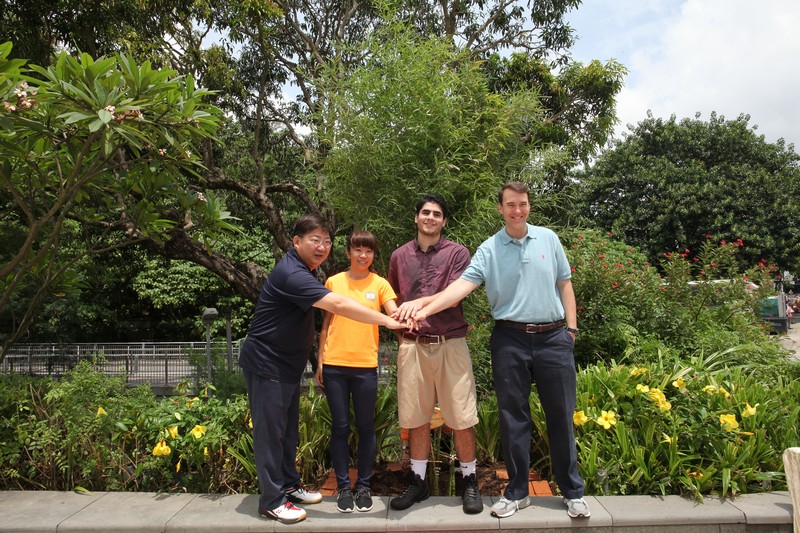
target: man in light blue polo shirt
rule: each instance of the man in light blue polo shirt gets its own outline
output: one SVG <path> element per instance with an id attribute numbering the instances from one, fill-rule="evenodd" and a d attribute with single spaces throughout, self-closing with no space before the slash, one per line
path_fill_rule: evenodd
<path id="1" fill-rule="evenodd" d="M 577 470 L 577 455 L 572 422 L 576 399 L 576 375 L 573 350 L 577 327 L 576 303 L 571 281 L 571 269 L 557 235 L 549 229 L 527 224 L 530 211 L 529 187 L 521 182 L 511 182 L 502 187 L 498 196 L 498 209 L 506 224 L 504 228 L 480 245 L 464 274 L 413 316 L 415 321 L 420 321 L 459 302 L 484 282 L 495 323 L 490 343 L 495 391 L 497 396 L 501 427 L 501 438 L 509 479 L 504 495 L 490 509 L 496 517 L 506 517 L 529 505 L 528 484 L 532 422 L 528 400 L 532 381 L 536 384 L 546 419 L 553 471 L 571 518 L 588 517 L 590 512 L 583 498 L 584 484 Z"/>

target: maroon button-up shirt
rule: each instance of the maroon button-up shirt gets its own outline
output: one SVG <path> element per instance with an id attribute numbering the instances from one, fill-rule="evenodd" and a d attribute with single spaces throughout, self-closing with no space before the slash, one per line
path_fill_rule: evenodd
<path id="1" fill-rule="evenodd" d="M 442 237 L 435 245 L 430 246 L 426 252 L 422 252 L 416 239 L 405 244 L 394 251 L 391 255 L 387 279 L 398 296 L 397 304 L 435 294 L 443 290 L 452 282 L 459 278 L 470 262 L 470 254 L 466 247 Z M 418 331 L 414 332 L 420 335 L 444 335 L 450 337 L 465 337 L 468 325 L 464 318 L 462 306 L 460 302 L 456 307 L 446 309 L 430 317 L 421 323 Z"/>

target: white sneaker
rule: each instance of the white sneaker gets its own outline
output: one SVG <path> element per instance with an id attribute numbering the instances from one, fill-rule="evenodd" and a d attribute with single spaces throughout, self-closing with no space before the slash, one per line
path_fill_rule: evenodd
<path id="1" fill-rule="evenodd" d="M 285 494 L 290 501 L 295 504 L 312 504 L 322 502 L 322 497 L 321 493 L 314 491 L 309 491 L 307 488 L 300 484 L 287 490 Z"/>
<path id="2" fill-rule="evenodd" d="M 564 498 L 564 502 L 568 508 L 568 513 L 570 517 L 574 518 L 585 517 L 589 517 L 591 514 L 587 504 L 583 498 L 579 498 L 573 499 Z"/>
<path id="3" fill-rule="evenodd" d="M 259 509 L 259 514 L 262 516 L 274 519 L 285 524 L 292 524 L 304 520 L 307 515 L 306 511 L 293 505 L 291 502 L 287 501 L 282 505 L 274 509 L 269 510 L 265 509 Z"/>
<path id="4" fill-rule="evenodd" d="M 499 518 L 502 518 L 510 516 L 514 514 L 518 511 L 530 505 L 530 501 L 529 496 L 519 500 L 510 500 L 503 496 L 491 506 L 491 514 Z"/>

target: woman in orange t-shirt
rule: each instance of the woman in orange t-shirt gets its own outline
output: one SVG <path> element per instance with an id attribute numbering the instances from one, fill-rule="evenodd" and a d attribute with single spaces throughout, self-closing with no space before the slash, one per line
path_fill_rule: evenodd
<path id="1" fill-rule="evenodd" d="M 332 461 L 338 484 L 337 508 L 341 512 L 368 511 L 373 507 L 369 488 L 376 447 L 374 424 L 374 412 L 377 394 L 377 376 L 379 335 L 378 326 L 354 321 L 325 311 L 319 342 L 319 363 L 315 377 L 318 384 L 324 388 L 330 408 L 332 423 L 331 448 Z M 349 235 L 346 252 L 350 263 L 349 270 L 330 277 L 325 284 L 332 292 L 348 296 L 377 311 L 383 308 L 389 316 L 397 309 L 396 295 L 388 282 L 373 271 L 372 267 L 378 241 L 370 232 L 360 231 Z M 348 442 L 351 396 L 353 401 L 358 440 L 358 478 L 352 490 L 348 474 L 350 452 Z"/>

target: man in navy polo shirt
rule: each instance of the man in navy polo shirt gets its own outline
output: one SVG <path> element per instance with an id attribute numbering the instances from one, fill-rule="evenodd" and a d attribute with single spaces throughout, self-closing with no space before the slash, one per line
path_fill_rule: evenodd
<path id="1" fill-rule="evenodd" d="M 300 381 L 312 349 L 315 333 L 313 308 L 317 308 L 358 321 L 399 330 L 401 324 L 392 318 L 370 309 L 354 300 L 329 291 L 312 273 L 328 257 L 332 245 L 330 224 L 322 216 L 304 215 L 297 220 L 293 232 L 293 247 L 275 267 L 263 285 L 247 337 L 241 349 L 239 362 L 245 377 L 253 426 L 254 454 L 260 489 L 258 514 L 286 523 L 296 523 L 306 518 L 306 512 L 293 504 L 298 503 L 318 503 L 322 498 L 318 492 L 308 491 L 302 484 L 295 466 L 298 438 Z"/>
<path id="2" fill-rule="evenodd" d="M 583 497 L 584 483 L 578 472 L 576 445 L 573 430 L 573 417 L 576 400 L 576 374 L 573 350 L 577 327 L 576 302 L 571 280 L 571 268 L 557 235 L 551 230 L 526 223 L 531 209 L 529 187 L 519 181 L 503 185 L 498 195 L 498 210 L 505 220 L 505 227 L 481 244 L 464 273 L 426 306 L 414 314 L 413 320 L 420 321 L 460 301 L 484 282 L 495 323 L 490 342 L 495 393 L 497 397 L 503 452 L 509 475 L 509 482 L 502 497 L 491 506 L 491 513 L 500 518 L 510 516 L 529 505 L 528 480 L 532 423 L 529 401 L 531 382 L 535 383 L 546 419 L 553 471 L 570 518 L 589 517 L 590 511 Z"/>

